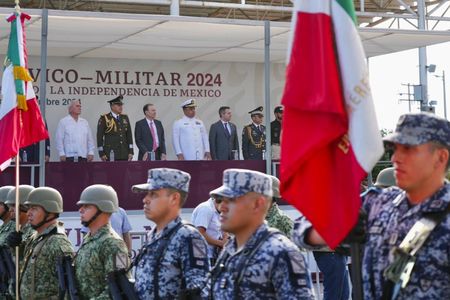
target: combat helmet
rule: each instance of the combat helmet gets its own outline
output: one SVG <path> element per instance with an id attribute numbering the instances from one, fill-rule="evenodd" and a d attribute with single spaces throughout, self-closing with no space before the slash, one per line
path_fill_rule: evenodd
<path id="1" fill-rule="evenodd" d="M 81 205 L 88 204 L 95 205 L 100 211 L 108 213 L 115 213 L 118 209 L 118 199 L 116 191 L 110 186 L 106 185 L 99 184 L 95 184 L 87 187 L 83 191 L 80 196 L 80 200 L 77 203 L 77 205 Z"/>
<path id="2" fill-rule="evenodd" d="M 389 167 L 380 171 L 377 177 L 376 181 L 374 185 L 377 187 L 381 188 L 385 188 L 393 186 L 396 186 L 396 183 L 394 173 L 394 169 L 393 167 Z"/>
<path id="3" fill-rule="evenodd" d="M 29 194 L 35 189 L 33 186 L 27 185 L 19 185 L 18 190 L 19 188 L 19 203 L 20 205 L 24 205 L 25 201 L 26 201 Z M 4 203 L 7 205 L 15 205 L 16 193 L 17 188 L 14 188 L 10 190 Z"/>
<path id="4" fill-rule="evenodd" d="M 0 187 L 0 203 L 4 203 L 3 204 L 6 202 L 8 193 L 13 189 L 14 189 L 14 186 L 4 186 Z"/>
<path id="5" fill-rule="evenodd" d="M 61 194 L 57 190 L 50 187 L 40 187 L 35 189 L 29 194 L 27 199 L 24 204 L 28 206 L 35 205 L 41 206 L 46 212 L 51 213 L 56 213 L 58 214 L 63 212 L 63 203 Z"/>

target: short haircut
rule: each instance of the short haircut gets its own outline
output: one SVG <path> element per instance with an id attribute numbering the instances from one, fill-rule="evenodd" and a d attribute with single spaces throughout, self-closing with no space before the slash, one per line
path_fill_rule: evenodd
<path id="1" fill-rule="evenodd" d="M 218 113 L 219 111 L 219 117 L 220 117 L 224 114 L 227 109 L 231 109 L 230 108 L 229 106 L 222 106 L 220 107 Z"/>
<path id="2" fill-rule="evenodd" d="M 143 107 L 143 112 L 145 115 L 145 113 L 148 109 L 149 106 L 155 106 L 151 103 L 147 103 L 149 104 L 145 104 Z"/>
<path id="3" fill-rule="evenodd" d="M 184 206 L 185 202 L 186 202 L 188 193 L 184 191 L 172 188 L 167 188 L 169 194 L 178 193 L 180 194 L 180 208 Z"/>
<path id="4" fill-rule="evenodd" d="M 75 105 L 78 103 L 81 105 L 81 100 L 75 99 L 77 100 L 74 100 L 70 101 L 68 108 L 68 112 L 70 113 Z"/>
<path id="5" fill-rule="evenodd" d="M 446 145 L 440 144 L 442 143 L 432 141 L 431 144 L 431 148 L 429 148 L 433 151 L 440 149 L 445 149 L 449 152 L 449 156 L 450 154 L 450 147 Z M 450 156 L 449 158 L 447 161 L 446 167 L 446 171 L 448 171 L 450 168 Z"/>

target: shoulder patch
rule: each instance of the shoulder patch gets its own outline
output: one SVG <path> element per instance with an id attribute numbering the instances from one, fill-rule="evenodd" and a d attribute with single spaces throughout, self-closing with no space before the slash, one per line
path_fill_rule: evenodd
<path id="1" fill-rule="evenodd" d="M 127 254 L 122 252 L 118 252 L 115 257 L 115 268 L 116 270 L 125 269 L 128 267 L 128 256 Z"/>
<path id="2" fill-rule="evenodd" d="M 306 270 L 305 271 L 304 259 L 301 253 L 297 251 L 290 251 L 288 252 L 289 262 L 287 262 L 291 264 L 291 267 L 294 274 L 304 274 Z"/>

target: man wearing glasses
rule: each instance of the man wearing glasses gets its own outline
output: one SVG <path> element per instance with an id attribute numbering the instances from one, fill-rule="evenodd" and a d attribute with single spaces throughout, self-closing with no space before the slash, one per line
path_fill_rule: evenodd
<path id="1" fill-rule="evenodd" d="M 102 161 L 115 161 L 113 160 L 131 161 L 133 157 L 133 143 L 131 127 L 129 119 L 126 114 L 122 114 L 123 106 L 123 96 L 121 95 L 111 100 L 107 101 L 110 104 L 111 112 L 108 113 L 101 116 L 98 122 L 97 129 L 97 141 L 99 156 Z"/>

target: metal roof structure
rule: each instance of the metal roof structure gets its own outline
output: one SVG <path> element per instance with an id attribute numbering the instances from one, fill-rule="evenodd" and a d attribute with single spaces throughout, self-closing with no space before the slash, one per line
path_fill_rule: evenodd
<path id="1" fill-rule="evenodd" d="M 264 21 L 235 19 L 193 17 L 185 16 L 156 15 L 57 10 L 50 10 L 48 14 L 48 57 L 57 56 L 87 58 L 128 58 L 158 60 L 203 61 L 227 62 L 231 61 L 244 62 L 264 62 Z M 450 41 L 450 31 L 388 28 L 373 28 L 361 27 L 359 30 L 367 56 L 370 57 Z M 270 61 L 284 63 L 286 57 L 290 28 L 289 22 L 270 22 L 271 32 Z M 40 55 L 41 47 L 41 10 L 23 9 L 33 18 L 27 25 L 28 51 L 34 55 Z M 4 33 L 0 38 L 0 54 L 4 54 L 7 48 L 9 26 L 8 22 L 0 22 L 0 32 Z M 8 8 L 0 8 L 0 16 L 5 17 L 13 11 Z"/>

